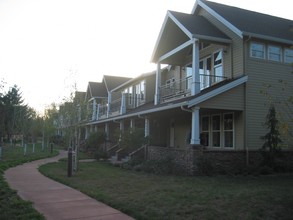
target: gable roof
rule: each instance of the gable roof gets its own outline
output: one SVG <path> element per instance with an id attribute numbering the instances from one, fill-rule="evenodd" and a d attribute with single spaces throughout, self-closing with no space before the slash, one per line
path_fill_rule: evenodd
<path id="1" fill-rule="evenodd" d="M 198 6 L 202 7 L 225 24 L 237 34 L 242 37 L 245 36 L 249 36 L 289 44 L 293 44 L 293 21 L 286 19 L 273 16 L 248 10 L 226 5 L 204 0 L 198 0 L 198 1 L 193 10 L 193 13 L 195 13 Z"/>
<path id="2" fill-rule="evenodd" d="M 88 86 L 86 94 L 86 99 L 88 100 L 92 98 L 99 97 L 107 97 L 108 94 L 107 93 L 106 87 L 105 87 L 104 83 L 98 82 L 90 82 L 89 81 Z"/>
<path id="3" fill-rule="evenodd" d="M 184 54 L 186 54 L 190 50 L 191 40 L 196 39 L 213 42 L 230 43 L 231 39 L 205 18 L 199 15 L 182 13 L 180 12 L 168 11 L 164 22 L 162 27 L 156 44 L 152 55 L 151 62 L 156 62 L 163 56 L 177 47 L 183 46 L 182 47 L 181 53 L 178 57 L 184 58 Z M 178 63 L 172 63 L 172 60 L 168 60 L 169 64 L 180 64 Z"/>
<path id="4" fill-rule="evenodd" d="M 122 77 L 114 76 L 104 75 L 103 78 L 103 82 L 105 85 L 106 90 L 107 88 L 107 92 L 109 92 L 118 86 L 132 79 L 127 77 Z"/>

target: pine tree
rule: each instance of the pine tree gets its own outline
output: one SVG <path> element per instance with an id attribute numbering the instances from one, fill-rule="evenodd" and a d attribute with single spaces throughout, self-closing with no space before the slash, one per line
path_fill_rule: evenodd
<path id="1" fill-rule="evenodd" d="M 266 117 L 266 121 L 264 125 L 269 129 L 268 133 L 264 136 L 261 138 L 265 140 L 263 147 L 265 151 L 266 159 L 266 163 L 271 167 L 275 166 L 274 165 L 274 160 L 277 152 L 281 151 L 280 144 L 282 141 L 280 137 L 279 126 L 279 122 L 276 115 L 276 111 L 274 105 L 271 105 L 271 106 Z"/>

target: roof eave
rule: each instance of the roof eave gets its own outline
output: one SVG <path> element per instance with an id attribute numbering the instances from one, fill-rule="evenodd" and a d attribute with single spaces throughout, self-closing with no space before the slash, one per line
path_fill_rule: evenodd
<path id="1" fill-rule="evenodd" d="M 193 38 L 199 39 L 203 39 L 209 41 L 215 42 L 219 42 L 228 44 L 232 43 L 232 40 L 231 39 L 223 38 L 216 37 L 203 35 L 197 34 L 193 34 Z"/>
<path id="2" fill-rule="evenodd" d="M 266 40 L 273 41 L 277 42 L 282 43 L 293 45 L 293 40 L 289 40 L 281 38 L 275 37 L 259 34 L 248 32 L 243 32 L 244 37 L 245 36 L 257 38 Z"/>

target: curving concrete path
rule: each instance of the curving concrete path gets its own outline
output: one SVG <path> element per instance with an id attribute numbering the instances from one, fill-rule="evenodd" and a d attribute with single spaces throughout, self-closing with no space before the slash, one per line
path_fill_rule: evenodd
<path id="1" fill-rule="evenodd" d="M 62 158 L 67 157 L 67 151 L 61 151 L 59 155 L 55 157 L 34 161 L 6 170 L 4 175 L 8 183 L 11 188 L 17 190 L 18 195 L 23 199 L 33 202 L 34 208 L 44 215 L 47 220 L 75 219 L 76 220 L 81 219 L 92 220 L 96 219 L 103 220 L 129 220 L 133 218 L 126 215 L 117 210 L 91 198 L 84 194 L 74 189 L 43 176 L 38 170 L 38 166 L 48 163 L 57 161 Z"/>

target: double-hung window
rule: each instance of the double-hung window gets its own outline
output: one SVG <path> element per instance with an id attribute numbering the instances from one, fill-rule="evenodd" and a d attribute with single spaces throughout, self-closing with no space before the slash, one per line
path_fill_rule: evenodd
<path id="1" fill-rule="evenodd" d="M 260 43 L 253 42 L 251 43 L 250 52 L 250 56 L 256 58 L 264 59 L 265 57 L 265 45 Z"/>
<path id="2" fill-rule="evenodd" d="M 287 47 L 284 51 L 284 62 L 287 63 L 293 63 L 293 49 L 289 49 Z"/>
<path id="3" fill-rule="evenodd" d="M 208 116 L 203 116 L 201 119 L 201 145 L 205 146 L 209 146 L 209 139 L 210 117 Z"/>
<path id="4" fill-rule="evenodd" d="M 276 46 L 269 45 L 268 48 L 268 59 L 272 61 L 276 61 L 281 62 L 282 56 L 281 50 L 282 51 L 280 47 Z"/>

